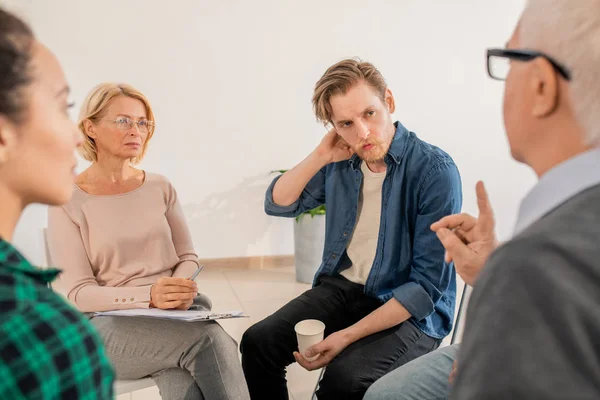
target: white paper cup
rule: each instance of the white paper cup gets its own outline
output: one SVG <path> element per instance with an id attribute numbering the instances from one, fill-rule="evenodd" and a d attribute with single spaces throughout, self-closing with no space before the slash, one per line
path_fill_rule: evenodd
<path id="1" fill-rule="evenodd" d="M 295 325 L 295 331 L 297 335 L 299 353 L 309 362 L 317 359 L 320 354 L 318 354 L 310 358 L 305 356 L 306 350 L 312 346 L 322 341 L 324 337 L 325 324 L 318 320 L 311 319 L 307 320 L 303 320 Z"/>

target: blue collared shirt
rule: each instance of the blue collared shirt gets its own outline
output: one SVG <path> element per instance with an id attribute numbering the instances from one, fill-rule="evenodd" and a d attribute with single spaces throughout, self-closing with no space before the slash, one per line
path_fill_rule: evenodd
<path id="1" fill-rule="evenodd" d="M 440 149 L 419 139 L 416 135 L 397 121 L 395 135 L 385 159 L 387 169 L 382 188 L 382 205 L 379 236 L 376 253 L 370 273 L 364 287 L 365 294 L 385 302 L 393 297 L 403 305 L 411 315 L 410 320 L 427 335 L 440 339 L 446 336 L 452 330 L 456 293 L 456 276 L 453 264 L 444 262 L 445 250 L 434 232 L 430 231 L 430 225 L 445 216 L 460 212 L 462 207 L 462 186 L 459 172 L 451 157 Z M 322 263 L 315 276 L 314 285 L 318 285 L 321 274 L 335 276 L 351 265 L 346 250 L 357 220 L 358 200 L 363 178 L 360 159 L 355 155 L 348 160 L 330 164 L 321 169 L 309 182 L 296 202 L 289 206 L 279 206 L 273 202 L 273 188 L 279 177 L 274 180 L 267 191 L 264 210 L 270 215 L 285 217 L 295 217 L 322 204 L 326 204 L 326 235 Z"/>
<path id="2" fill-rule="evenodd" d="M 532 224 L 540 219 L 546 214 L 579 193 L 600 183 L 600 148 L 596 148 L 571 158 L 556 166 L 544 174 L 533 188 L 522 201 L 520 207 L 514 234 L 516 236 Z"/>

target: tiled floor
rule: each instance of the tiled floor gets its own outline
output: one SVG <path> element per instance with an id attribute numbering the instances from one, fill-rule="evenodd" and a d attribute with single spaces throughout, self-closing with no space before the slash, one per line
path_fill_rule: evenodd
<path id="1" fill-rule="evenodd" d="M 291 300 L 310 288 L 310 285 L 296 282 L 294 268 L 288 267 L 269 269 L 242 269 L 230 268 L 222 269 L 207 267 L 200 275 L 198 279 L 200 291 L 208 295 L 212 299 L 214 311 L 243 310 L 250 318 L 226 320 L 220 321 L 225 330 L 239 343 L 243 333 L 248 327 L 269 315 Z M 287 377 L 291 400 L 310 400 L 319 375 L 319 371 L 308 372 L 297 364 L 293 364 L 288 369 Z M 117 400 L 159 400 L 160 396 L 156 387 L 152 387 L 125 395 L 118 396 Z M 459 285 L 459 295 L 462 289 L 462 281 Z M 447 337 L 444 344 L 449 343 L 450 337 Z"/>

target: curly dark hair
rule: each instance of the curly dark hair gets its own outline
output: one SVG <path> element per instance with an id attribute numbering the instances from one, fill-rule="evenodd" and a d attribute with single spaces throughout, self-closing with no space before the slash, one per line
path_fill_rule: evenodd
<path id="1" fill-rule="evenodd" d="M 0 113 L 15 122 L 21 122 L 26 106 L 23 90 L 32 82 L 30 67 L 31 55 L 31 49 L 34 38 L 33 32 L 27 24 L 14 15 L 0 8 Z"/>

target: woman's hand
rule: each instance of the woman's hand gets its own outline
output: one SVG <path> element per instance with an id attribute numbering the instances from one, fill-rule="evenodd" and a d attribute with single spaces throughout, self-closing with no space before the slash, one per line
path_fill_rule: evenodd
<path id="1" fill-rule="evenodd" d="M 165 309 L 182 309 L 187 310 L 192 303 L 198 292 L 197 286 L 195 282 L 186 278 L 161 277 L 151 288 L 150 295 L 150 307 Z"/>
<path id="2" fill-rule="evenodd" d="M 189 309 L 189 308 L 193 303 L 194 302 L 194 298 L 191 299 L 183 303 L 179 306 L 174 309 L 179 310 L 184 310 L 184 311 Z"/>

